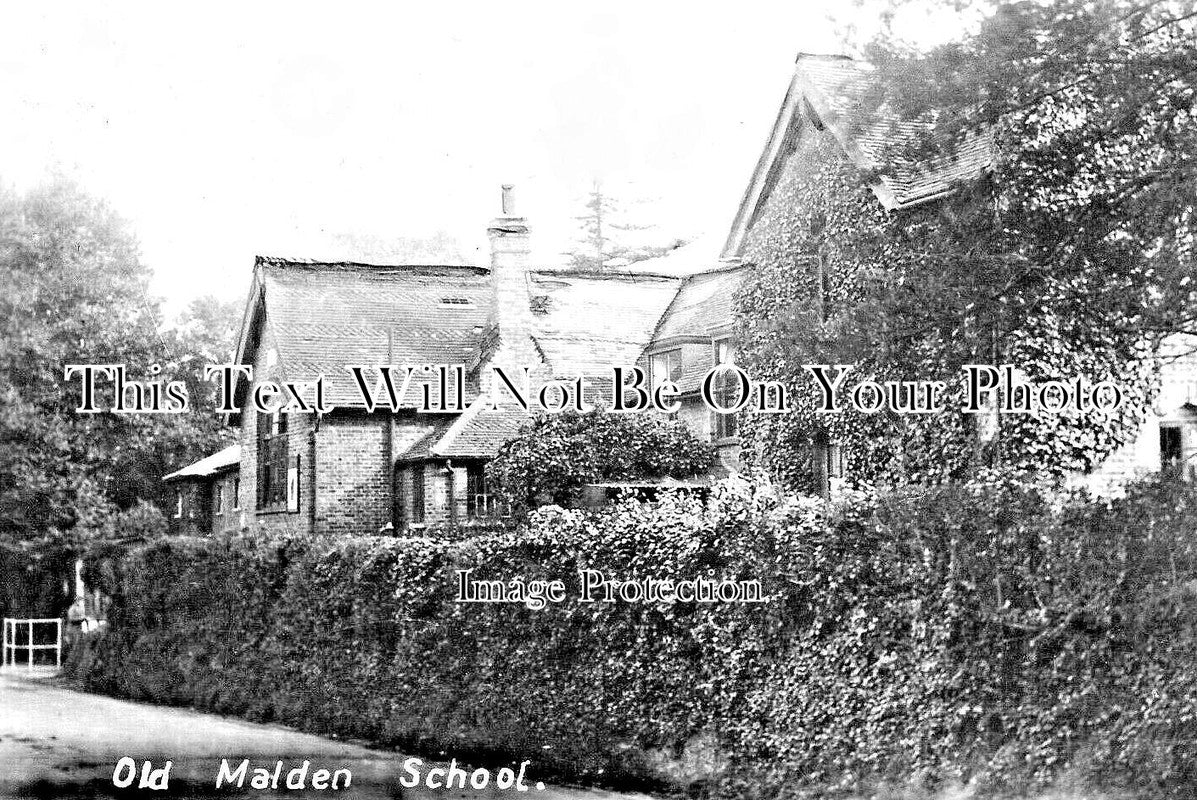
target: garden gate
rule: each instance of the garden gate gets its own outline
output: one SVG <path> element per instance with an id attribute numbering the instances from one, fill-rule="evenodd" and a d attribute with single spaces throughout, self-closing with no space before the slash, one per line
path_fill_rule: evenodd
<path id="1" fill-rule="evenodd" d="M 31 671 L 37 666 L 50 667 L 48 663 L 37 665 L 35 656 L 38 651 L 54 650 L 54 669 L 61 669 L 62 643 L 62 620 L 58 618 L 3 618 L 3 651 L 0 667 L 18 667 L 17 652 L 23 650 L 26 655 L 24 666 Z M 35 634 L 46 630 L 49 625 L 54 625 L 52 643 L 47 641 L 49 637 L 43 633 L 40 644 Z"/>

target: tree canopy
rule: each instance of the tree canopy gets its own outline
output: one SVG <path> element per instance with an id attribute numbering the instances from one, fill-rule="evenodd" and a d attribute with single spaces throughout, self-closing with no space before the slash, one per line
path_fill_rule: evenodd
<path id="1" fill-rule="evenodd" d="M 163 326 L 159 302 L 148 294 L 149 270 L 140 258 L 137 241 L 126 222 L 112 209 L 66 179 L 52 179 L 24 193 L 0 189 L 0 537 L 18 540 L 59 539 L 110 528 L 109 516 L 144 502 L 161 502 L 161 476 L 206 452 L 221 440 L 209 392 L 200 389 L 198 360 L 229 349 L 231 306 L 208 299 L 196 302 L 176 327 Z M 186 378 L 192 385 L 193 411 L 178 415 L 79 414 L 80 380 L 65 381 L 66 364 L 128 364 L 131 379 Z"/>

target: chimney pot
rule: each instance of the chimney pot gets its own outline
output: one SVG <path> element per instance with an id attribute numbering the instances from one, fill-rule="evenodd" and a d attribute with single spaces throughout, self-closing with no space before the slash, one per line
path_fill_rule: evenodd
<path id="1" fill-rule="evenodd" d="M 502 194 L 501 207 L 503 216 L 515 216 L 515 210 L 513 190 L 514 188 L 512 184 L 502 184 Z"/>

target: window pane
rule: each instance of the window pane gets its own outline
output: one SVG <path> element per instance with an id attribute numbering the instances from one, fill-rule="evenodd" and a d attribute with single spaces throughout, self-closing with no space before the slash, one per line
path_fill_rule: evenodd
<path id="1" fill-rule="evenodd" d="M 732 407 L 739 401 L 740 381 L 731 371 L 723 370 L 716 375 L 713 388 L 716 399 L 720 407 Z M 737 435 L 737 418 L 735 413 L 725 413 L 715 412 L 715 438 L 729 438 Z M 730 339 L 721 339 L 715 342 L 715 364 L 728 364 L 734 362 L 734 349 Z"/>
<path id="2" fill-rule="evenodd" d="M 650 362 L 650 380 L 654 388 L 666 380 L 670 380 L 678 384 L 682 376 L 681 350 L 670 350 L 652 356 Z"/>

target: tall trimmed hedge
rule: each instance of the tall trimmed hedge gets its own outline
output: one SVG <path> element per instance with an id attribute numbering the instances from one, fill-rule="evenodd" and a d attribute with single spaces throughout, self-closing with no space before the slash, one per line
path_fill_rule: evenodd
<path id="1" fill-rule="evenodd" d="M 539 509 L 524 529 L 457 542 L 366 537 L 333 541 L 165 539 L 132 555 L 109 572 L 114 600 L 109 629 L 78 662 L 89 687 L 122 696 L 185 704 L 430 752 L 449 751 L 479 758 L 532 758 L 541 773 L 583 779 L 680 777 L 718 796 L 828 797 L 881 784 L 936 786 L 970 781 L 987 790 L 1019 792 L 1066 778 L 1113 792 L 1133 788 L 1137 797 L 1183 798 L 1197 780 L 1197 498 L 1188 487 L 1149 483 L 1117 502 L 1051 502 L 1029 487 L 994 482 L 932 489 L 830 506 L 723 486 L 704 508 L 692 499 L 671 496 L 652 504 L 625 503 L 600 512 Z M 575 586 L 577 569 L 594 568 L 619 577 L 759 577 L 770 600 L 763 605 L 580 604 L 573 598 L 536 612 L 519 605 L 455 604 L 453 570 L 467 567 L 483 578 L 562 577 Z M 687 772 L 663 768 L 671 756 L 696 756 Z"/>

